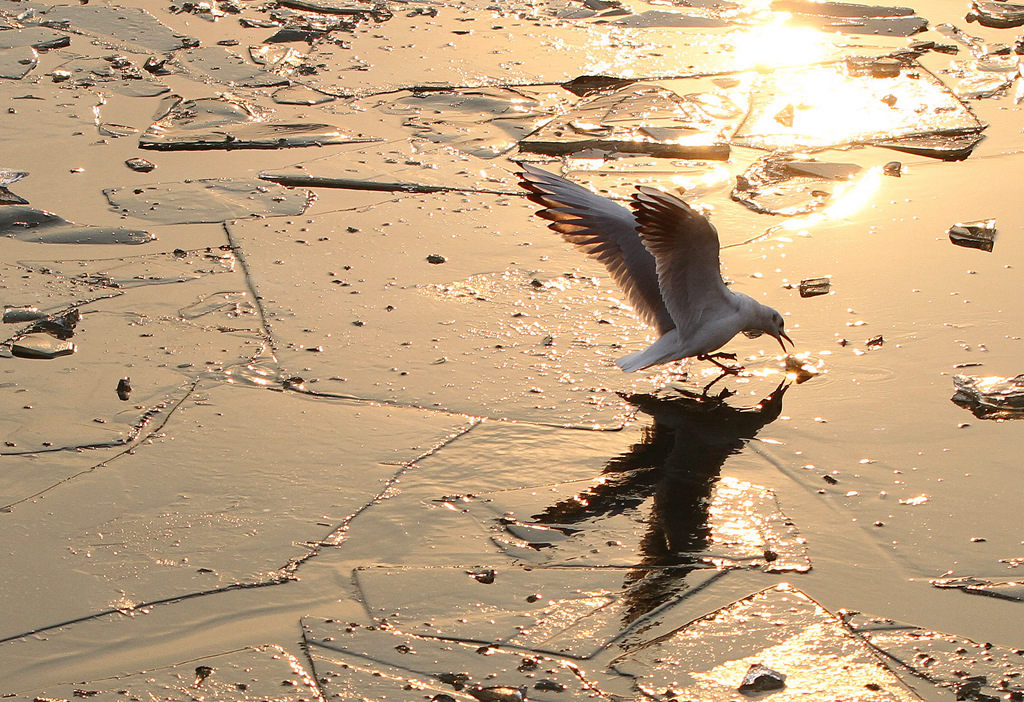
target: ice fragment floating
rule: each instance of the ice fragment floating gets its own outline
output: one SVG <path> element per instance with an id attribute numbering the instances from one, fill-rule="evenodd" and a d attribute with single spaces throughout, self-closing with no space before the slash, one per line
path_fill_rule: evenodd
<path id="1" fill-rule="evenodd" d="M 759 663 L 751 665 L 744 677 L 739 687 L 739 692 L 760 692 L 781 689 L 785 687 L 785 682 L 786 676 Z"/>
<path id="2" fill-rule="evenodd" d="M 20 307 L 5 307 L 3 312 L 2 323 L 19 323 L 44 319 L 47 315 L 39 311 L 38 307 L 30 306 L 24 306 Z"/>
<path id="3" fill-rule="evenodd" d="M 995 376 L 983 377 L 955 375 L 953 381 L 956 391 L 951 399 L 955 403 L 969 410 L 977 417 L 983 419 L 1007 419 L 1024 417 L 1024 374 L 1011 378 L 1007 378 Z"/>
<path id="4" fill-rule="evenodd" d="M 800 297 L 804 298 L 827 294 L 830 292 L 830 278 L 825 277 L 821 278 L 813 278 L 801 280 L 799 284 L 799 291 Z"/>
<path id="5" fill-rule="evenodd" d="M 68 341 L 60 340 L 46 334 L 39 333 L 26 335 L 11 343 L 10 348 L 13 355 L 18 357 L 36 359 L 51 359 L 75 353 L 76 345 Z"/>
<path id="6" fill-rule="evenodd" d="M 947 233 L 951 242 L 959 246 L 978 249 L 988 252 L 992 252 L 997 232 L 995 219 L 974 221 L 958 223 L 951 227 Z"/>

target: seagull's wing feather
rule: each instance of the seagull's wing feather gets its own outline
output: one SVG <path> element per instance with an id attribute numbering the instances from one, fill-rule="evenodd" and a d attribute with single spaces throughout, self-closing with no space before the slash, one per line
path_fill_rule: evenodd
<path id="1" fill-rule="evenodd" d="M 652 188 L 640 186 L 631 203 L 636 217 L 638 233 L 645 246 L 654 255 L 661 294 L 676 326 L 683 333 L 698 326 L 706 313 L 728 301 L 732 296 L 721 277 L 719 251 L 720 244 L 717 232 L 708 220 L 677 197 Z"/>
<path id="2" fill-rule="evenodd" d="M 604 265 L 642 320 L 663 334 L 676 326 L 661 296 L 655 258 L 638 236 L 636 219 L 630 210 L 583 187 L 529 164 L 520 164 L 524 170 L 520 175 L 520 185 L 529 192 L 529 199 L 544 208 L 536 214 L 551 221 L 549 228 Z"/>

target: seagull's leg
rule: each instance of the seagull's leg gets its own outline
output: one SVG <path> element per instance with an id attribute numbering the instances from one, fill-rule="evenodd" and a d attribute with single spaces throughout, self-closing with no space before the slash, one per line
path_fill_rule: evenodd
<path id="1" fill-rule="evenodd" d="M 734 374 L 726 370 L 724 370 L 711 381 L 711 382 L 704 386 L 701 395 L 704 398 L 708 398 L 708 393 L 711 387 L 727 376 Z M 721 401 L 736 393 L 727 389 L 724 389 L 715 399 Z"/>
<path id="2" fill-rule="evenodd" d="M 745 369 L 741 366 L 728 366 L 717 360 L 720 357 L 736 360 L 735 354 L 727 353 L 716 353 L 714 354 L 702 354 L 697 356 L 698 360 L 708 361 L 719 367 L 725 374 L 738 374 Z"/>

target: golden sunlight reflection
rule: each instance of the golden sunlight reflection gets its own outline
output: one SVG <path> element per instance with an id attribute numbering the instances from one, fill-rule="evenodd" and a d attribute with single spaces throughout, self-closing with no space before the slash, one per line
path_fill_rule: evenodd
<path id="1" fill-rule="evenodd" d="M 787 13 L 776 13 L 773 21 L 746 29 L 734 36 L 736 57 L 739 65 L 752 68 L 772 68 L 780 66 L 809 64 L 827 60 L 832 41 L 823 33 L 810 27 L 792 26 L 787 23 L 792 17 Z"/>
<path id="2" fill-rule="evenodd" d="M 834 191 L 832 200 L 824 209 L 802 216 L 790 218 L 770 230 L 770 234 L 777 235 L 783 232 L 800 232 L 825 221 L 846 218 L 855 214 L 869 204 L 881 186 L 883 175 L 881 167 L 874 167 L 865 170 L 860 176 L 837 186 Z"/>
<path id="3" fill-rule="evenodd" d="M 704 190 L 729 181 L 733 178 L 732 171 L 724 164 L 709 164 L 709 168 L 697 173 L 681 173 L 670 175 L 669 181 L 684 194 L 694 190 Z"/>

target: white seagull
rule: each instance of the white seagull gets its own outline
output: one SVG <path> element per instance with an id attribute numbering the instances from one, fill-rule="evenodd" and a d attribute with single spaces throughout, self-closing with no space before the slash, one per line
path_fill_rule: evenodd
<path id="1" fill-rule="evenodd" d="M 638 186 L 630 204 L 632 211 L 579 185 L 523 162 L 524 171 L 518 174 L 530 200 L 543 207 L 537 214 L 551 222 L 548 227 L 604 265 L 643 321 L 658 331 L 660 338 L 644 350 L 618 358 L 615 362 L 625 373 L 688 357 L 709 360 L 730 373 L 739 369 L 721 364 L 715 357 L 735 358 L 734 354 L 712 354 L 741 332 L 752 338 L 766 333 L 777 339 L 785 352 L 784 340 L 794 343 L 785 333 L 783 318 L 777 311 L 744 294 L 731 291 L 721 278 L 718 233 L 708 220 L 677 197 L 650 187 Z"/>

